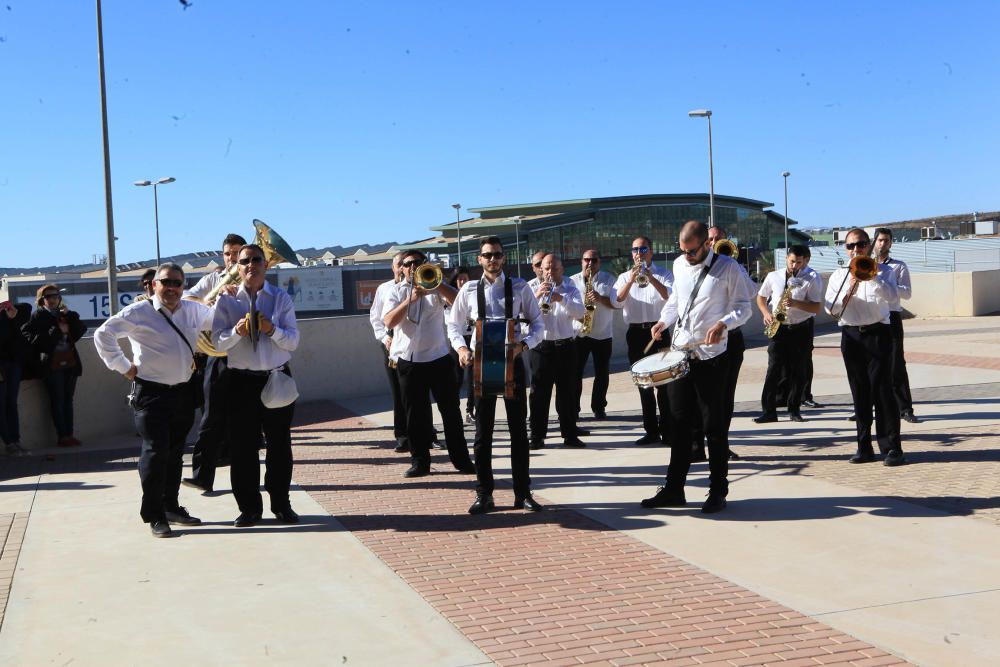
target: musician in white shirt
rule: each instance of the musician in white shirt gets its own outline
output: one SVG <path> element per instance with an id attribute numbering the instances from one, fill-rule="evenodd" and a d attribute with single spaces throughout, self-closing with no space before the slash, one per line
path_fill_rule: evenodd
<path id="1" fill-rule="evenodd" d="M 634 265 L 632 269 L 619 275 L 614 285 L 614 297 L 610 300 L 614 307 L 622 309 L 624 320 L 627 326 L 626 337 L 629 363 L 633 364 L 643 357 L 660 352 L 667 346 L 665 342 L 655 342 L 650 346 L 651 336 L 650 332 L 670 294 L 673 282 L 672 272 L 652 264 L 652 243 L 646 236 L 638 236 L 632 240 L 631 251 Z M 643 417 L 644 435 L 636 441 L 636 445 L 650 445 L 659 443 L 669 438 L 669 409 L 666 389 L 662 386 L 657 388 L 639 388 Z M 648 280 L 648 284 L 643 285 L 636 282 L 643 273 Z"/>
<path id="2" fill-rule="evenodd" d="M 209 493 L 213 491 L 217 465 L 221 461 L 226 462 L 229 458 L 229 446 L 226 440 L 226 412 L 223 408 L 227 387 L 227 356 L 209 356 L 204 365 L 202 417 L 192 456 L 192 476 L 183 480 L 184 485 Z M 214 305 L 215 298 L 210 302 L 205 300 L 229 275 L 236 264 L 240 249 L 247 243 L 241 235 L 231 233 L 226 236 L 222 245 L 224 268 L 203 275 L 196 285 L 184 292 L 184 299 L 196 301 L 210 306 Z M 238 286 L 235 281 L 221 288 L 219 293 L 232 295 L 236 293 Z"/>
<path id="3" fill-rule="evenodd" d="M 393 404 L 393 433 L 397 443 L 395 451 L 401 453 L 410 451 L 410 444 L 406 429 L 406 418 L 403 406 L 398 374 L 394 365 L 390 363 L 389 352 L 392 342 L 393 330 L 384 325 L 385 303 L 389 295 L 402 278 L 401 262 L 403 253 L 398 251 L 392 260 L 392 268 L 393 278 L 380 284 L 376 290 L 370 309 L 369 317 L 375 338 L 379 343 L 386 375 L 390 388 Z"/>
<path id="4" fill-rule="evenodd" d="M 872 410 L 874 405 L 877 442 L 881 453 L 885 454 L 884 465 L 897 466 L 905 463 L 900 436 L 900 414 L 892 388 L 892 345 L 890 323 L 891 304 L 898 298 L 895 276 L 889 265 L 876 263 L 877 273 L 870 280 L 858 280 L 847 267 L 838 269 L 830 277 L 825 296 L 825 310 L 836 318 L 841 329 L 841 347 L 855 410 L 858 447 L 851 463 L 867 463 L 875 460 L 872 438 Z M 870 259 L 871 245 L 867 231 L 856 227 L 847 233 L 845 247 L 852 261 L 859 256 Z"/>
<path id="5" fill-rule="evenodd" d="M 456 293 L 454 288 L 444 283 L 429 291 L 415 284 L 414 278 L 418 267 L 426 263 L 426 256 L 417 249 L 403 252 L 401 264 L 403 277 L 386 299 L 384 321 L 386 328 L 394 330 L 389 356 L 395 363 L 409 438 L 412 466 L 404 473 L 404 477 L 418 477 L 430 474 L 430 450 L 433 437 L 432 411 L 428 389 L 433 396 L 442 417 L 450 460 L 456 469 L 469 475 L 476 472 L 469 455 L 460 408 L 456 369 L 445 328 L 444 305 L 453 303 Z"/>
<path id="6" fill-rule="evenodd" d="M 505 255 L 501 239 L 494 236 L 481 239 L 479 261 L 484 273 L 480 280 L 468 282 L 459 292 L 452 307 L 448 324 L 449 339 L 458 353 L 461 365 L 466 367 L 473 363 L 472 349 L 476 348 L 475 334 L 471 350 L 463 335 L 468 320 L 505 320 L 508 314 L 506 291 L 510 285 L 510 318 L 528 320 L 528 334 L 523 334 L 519 327 L 514 327 L 514 339 L 506 342 L 513 347 L 514 398 L 504 398 L 511 443 L 511 466 L 516 507 L 538 512 L 543 507 L 530 496 L 529 445 L 526 420 L 527 404 L 524 366 L 519 357 L 525 350 L 533 348 L 542 340 L 544 327 L 538 304 L 526 282 L 520 279 L 506 276 L 503 270 Z M 476 402 L 476 417 L 475 462 L 477 474 L 476 500 L 469 509 L 469 514 L 482 514 L 496 509 L 493 498 L 492 443 L 497 395 L 484 395 Z M 480 313 L 479 302 L 480 288 L 484 302 L 484 312 Z"/>
<path id="7" fill-rule="evenodd" d="M 556 389 L 556 408 L 560 425 L 560 433 L 566 447 L 584 447 L 577 434 L 578 368 L 574 322 L 583 317 L 585 310 L 580 292 L 565 275 L 559 255 L 549 254 L 542 259 L 544 279 L 535 292 L 542 315 L 544 330 L 543 339 L 533 350 L 530 430 L 531 434 L 530 447 L 537 450 L 543 447 L 547 433 L 552 390 Z M 547 311 L 541 304 L 547 304 Z"/>
<path id="8" fill-rule="evenodd" d="M 153 297 L 130 305 L 104 322 L 94 333 L 94 344 L 102 360 L 108 368 L 125 376 L 134 383 L 129 398 L 135 414 L 135 426 L 142 440 L 139 471 L 143 493 L 140 514 L 144 522 L 149 523 L 154 537 L 168 537 L 173 535 L 169 524 L 198 525 L 200 520 L 192 516 L 180 505 L 178 499 L 185 439 L 194 419 L 194 387 L 191 381 L 194 370 L 194 348 L 200 331 L 210 329 L 213 311 L 203 304 L 181 300 L 185 274 L 180 266 L 168 262 L 157 269 Z M 118 341 L 124 337 L 129 338 L 133 354 L 132 361 L 125 355 Z"/>
<path id="9" fill-rule="evenodd" d="M 692 450 L 688 435 L 700 427 L 708 442 L 710 492 L 702 508 L 702 513 L 714 513 L 725 509 L 728 492 L 728 407 L 726 391 L 728 358 L 725 354 L 729 330 L 739 327 L 749 319 L 751 294 L 737 262 L 728 257 L 715 254 L 709 241 L 707 225 L 698 221 L 688 221 L 680 232 L 679 245 L 683 255 L 675 260 L 673 290 L 651 334 L 661 338 L 666 329 L 676 323 L 672 346 L 688 350 L 689 373 L 667 384 L 671 414 L 671 451 L 665 485 L 652 497 L 642 501 L 643 507 L 678 507 L 686 504 L 684 488 L 691 461 Z"/>
<path id="10" fill-rule="evenodd" d="M 251 527 L 261 519 L 263 508 L 260 486 L 259 450 L 262 444 L 262 432 L 267 441 L 265 487 L 269 494 L 271 511 L 281 523 L 298 523 L 298 516 L 290 506 L 289 495 L 293 464 L 290 431 L 295 402 L 277 409 L 263 406 L 261 394 L 273 369 L 291 375 L 288 363 L 300 340 L 292 301 L 287 292 L 265 281 L 267 267 L 263 250 L 252 243 L 241 248 L 238 261 L 242 283 L 234 296 L 223 295 L 218 299 L 212 329 L 213 342 L 218 350 L 228 352 L 230 380 L 225 406 L 231 417 L 228 421 L 228 438 L 232 448 L 230 469 L 233 493 L 241 512 L 234 522 L 235 527 Z M 256 331 L 250 326 L 248 314 L 257 313 L 259 325 Z"/>
<path id="11" fill-rule="evenodd" d="M 906 263 L 889 255 L 893 242 L 892 230 L 888 228 L 877 228 L 875 232 L 874 250 L 877 261 L 889 267 L 895 276 L 897 288 L 897 297 L 890 305 L 890 327 L 893 345 L 892 378 L 893 389 L 902 418 L 911 423 L 920 423 L 919 419 L 914 415 L 913 404 L 906 367 L 904 349 L 904 333 L 901 313 L 902 311 L 901 300 L 911 298 L 912 292 L 910 273 Z"/>
<path id="12" fill-rule="evenodd" d="M 795 245 L 790 247 L 786 255 L 786 269 L 769 272 L 757 293 L 756 302 L 766 327 L 771 326 L 780 302 L 787 290 L 789 296 L 784 306 L 784 318 L 774 336 L 768 341 L 768 364 L 762 392 L 762 415 L 754 419 L 757 424 L 777 422 L 777 395 L 779 382 L 785 378 L 785 396 L 789 419 L 798 422 L 803 421 L 800 410 L 807 361 L 811 356 L 811 320 L 819 312 L 823 296 L 822 283 L 801 271 L 810 253 L 807 246 Z"/>
<path id="13" fill-rule="evenodd" d="M 577 375 L 578 385 L 576 409 L 578 416 L 581 408 L 582 378 L 589 357 L 593 354 L 594 378 L 590 406 L 596 419 L 605 419 L 610 372 L 610 360 L 612 352 L 612 332 L 615 307 L 612 303 L 615 278 L 601 269 L 601 256 L 596 249 L 591 248 L 585 251 L 581 259 L 582 271 L 571 278 L 574 285 L 580 292 L 583 298 L 585 307 L 588 303 L 594 306 L 592 317 L 592 327 L 589 333 L 585 334 L 577 327 L 577 354 L 578 358 Z M 589 294 L 586 289 L 587 276 L 591 276 L 591 290 Z"/>

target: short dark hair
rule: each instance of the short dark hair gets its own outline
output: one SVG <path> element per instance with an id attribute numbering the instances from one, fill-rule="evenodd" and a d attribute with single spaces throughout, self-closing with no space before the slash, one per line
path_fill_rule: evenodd
<path id="1" fill-rule="evenodd" d="M 248 245 L 246 241 L 243 237 L 239 235 L 234 233 L 230 233 L 224 238 L 223 243 L 223 248 L 227 245 L 238 245 L 243 246 Z"/>
<path id="2" fill-rule="evenodd" d="M 171 271 L 178 271 L 184 278 L 184 272 L 183 268 L 179 265 L 173 262 L 165 262 L 158 266 L 156 270 L 154 275 L 157 276 L 164 270 Z"/>
<path id="3" fill-rule="evenodd" d="M 871 240 L 869 235 L 867 231 L 862 228 L 856 227 L 849 230 L 845 236 L 845 239 L 852 235 L 856 235 L 862 237 L 864 240 L 869 241 Z"/>
<path id="4" fill-rule="evenodd" d="M 724 228 L 716 224 L 713 224 L 707 228 L 707 232 L 714 228 L 718 229 L 724 239 L 728 239 L 728 234 Z"/>
<path id="5" fill-rule="evenodd" d="M 145 292 L 145 287 L 147 282 L 151 282 L 155 277 L 157 272 L 156 269 L 150 268 L 142 273 L 139 283 L 139 289 Z"/>
<path id="6" fill-rule="evenodd" d="M 241 254 L 248 249 L 257 251 L 262 256 L 266 258 L 266 254 L 262 247 L 256 244 L 246 244 L 241 248 L 240 253 Z"/>
<path id="7" fill-rule="evenodd" d="M 453 287 L 457 287 L 456 283 L 459 276 L 463 274 L 471 276 L 470 268 L 465 265 L 460 265 L 451 271 L 448 280 L 448 284 Z"/>
<path id="8" fill-rule="evenodd" d="M 486 245 L 499 245 L 503 250 L 503 243 L 498 236 L 490 236 L 480 239 L 480 250 L 482 250 L 482 247 Z"/>
<path id="9" fill-rule="evenodd" d="M 418 249 L 408 249 L 401 252 L 402 258 L 400 259 L 404 260 L 409 257 L 414 256 L 419 256 L 422 261 L 427 262 L 427 256 L 423 252 Z"/>
<path id="10" fill-rule="evenodd" d="M 807 245 L 797 244 L 789 247 L 787 254 L 792 255 L 799 257 L 810 258 L 811 256 L 811 252 Z"/>
<path id="11" fill-rule="evenodd" d="M 652 248 L 652 242 L 649 237 L 640 234 L 633 237 L 633 241 L 635 239 L 642 239 L 647 246 L 651 248 Z"/>
<path id="12" fill-rule="evenodd" d="M 879 235 L 884 234 L 888 236 L 893 241 L 893 234 L 890 228 L 884 227 L 880 227 L 875 230 L 874 235 L 877 240 Z"/>

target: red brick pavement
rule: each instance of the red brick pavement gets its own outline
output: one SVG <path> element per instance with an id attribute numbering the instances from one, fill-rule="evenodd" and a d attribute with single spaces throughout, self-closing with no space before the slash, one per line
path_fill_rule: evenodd
<path id="1" fill-rule="evenodd" d="M 904 665 L 905 661 L 569 510 L 554 508 L 535 514 L 511 510 L 513 496 L 509 489 L 497 489 L 496 501 L 509 510 L 474 518 L 465 513 L 473 498 L 471 477 L 454 472 L 444 456 L 435 456 L 433 476 L 410 481 L 401 476 L 409 461 L 391 450 L 390 433 L 342 412 L 339 419 L 295 428 L 296 481 L 330 513 L 499 665 L 660 664 L 681 665 Z M 500 466 L 507 451 L 498 447 Z"/>
<path id="2" fill-rule="evenodd" d="M 937 365 L 954 367 L 977 368 L 992 370 L 1000 370 L 1000 358 L 994 358 L 970 355 L 945 354 L 918 352 L 906 350 L 905 355 L 907 363 Z M 813 349 L 815 354 L 833 357 L 841 357 L 840 347 L 817 347 Z"/>
<path id="3" fill-rule="evenodd" d="M 28 520 L 28 513 L 18 513 L 14 514 L 0 514 L 0 627 L 2 627 L 5 611 L 20 550 Z"/>

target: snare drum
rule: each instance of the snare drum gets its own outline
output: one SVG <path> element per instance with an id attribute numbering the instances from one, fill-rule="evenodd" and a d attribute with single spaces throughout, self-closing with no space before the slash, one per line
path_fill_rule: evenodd
<path id="1" fill-rule="evenodd" d="M 686 376 L 689 371 L 689 365 L 686 352 L 677 350 L 669 350 L 644 357 L 631 366 L 632 381 L 641 389 L 657 387 Z"/>

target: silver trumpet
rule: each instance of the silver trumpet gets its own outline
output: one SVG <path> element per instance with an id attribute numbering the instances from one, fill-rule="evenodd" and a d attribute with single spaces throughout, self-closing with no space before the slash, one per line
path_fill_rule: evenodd
<path id="1" fill-rule="evenodd" d="M 649 273 L 644 261 L 640 260 L 639 263 L 639 270 L 634 283 L 639 287 L 646 287 L 649 283 Z"/>
<path id="2" fill-rule="evenodd" d="M 540 309 L 543 314 L 548 314 L 551 310 L 551 299 L 555 289 L 555 285 L 550 279 L 546 279 L 545 284 L 548 284 L 550 287 L 549 291 L 544 295 L 539 305 Z"/>

